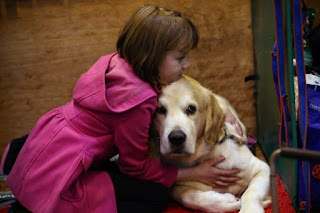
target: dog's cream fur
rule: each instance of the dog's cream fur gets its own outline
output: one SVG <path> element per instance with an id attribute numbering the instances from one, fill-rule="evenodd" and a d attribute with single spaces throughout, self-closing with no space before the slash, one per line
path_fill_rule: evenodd
<path id="1" fill-rule="evenodd" d="M 158 136 L 157 139 L 150 140 L 149 152 L 152 157 L 161 159 L 179 167 L 192 167 L 206 160 L 220 156 L 224 156 L 225 160 L 215 166 L 224 169 L 230 169 L 237 168 L 242 171 L 237 175 L 241 178 L 236 184 L 223 188 L 215 188 L 197 181 L 189 181 L 177 182 L 172 188 L 172 197 L 183 205 L 192 209 L 201 210 L 207 212 L 226 212 L 240 210 L 240 212 L 250 212 L 255 213 L 264 212 L 264 208 L 271 202 L 268 195 L 269 189 L 269 176 L 270 170 L 268 165 L 254 156 L 245 144 L 241 144 L 241 142 L 245 143 L 247 140 L 245 127 L 239 119 L 235 111 L 227 100 L 213 93 L 209 90 L 201 86 L 198 82 L 191 78 L 183 75 L 180 80 L 162 88 L 162 93 L 159 97 L 158 102 L 158 109 L 154 121 L 153 128 Z M 185 136 L 185 141 L 174 145 L 169 139 L 174 131 L 176 138 Z M 225 135 L 223 128 L 226 129 L 227 134 L 234 136 L 234 139 L 223 139 Z M 229 117 L 235 120 L 230 122 Z M 241 196 L 241 199 L 236 198 Z"/>

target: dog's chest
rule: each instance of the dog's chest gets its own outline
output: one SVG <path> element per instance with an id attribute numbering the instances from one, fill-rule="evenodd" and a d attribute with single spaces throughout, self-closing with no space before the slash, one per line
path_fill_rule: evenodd
<path id="1" fill-rule="evenodd" d="M 215 144 L 215 146 L 211 154 L 213 158 L 214 157 L 223 156 L 225 160 L 215 166 L 222 169 L 240 169 L 241 172 L 236 175 L 241 178 L 237 183 L 229 187 L 223 188 L 213 190 L 223 193 L 230 192 L 228 193 L 236 194 L 240 195 L 247 187 L 252 177 L 250 170 L 250 166 L 252 153 L 250 151 L 245 145 L 240 145 L 230 139 L 228 139 L 223 142 L 219 144 Z"/>
<path id="2" fill-rule="evenodd" d="M 223 141 L 223 142 L 215 144 L 211 153 L 210 154 L 210 158 L 214 158 L 220 156 L 224 156 L 225 160 L 217 165 L 216 166 L 220 168 L 227 169 L 239 168 L 239 164 L 241 165 L 244 156 L 242 154 L 242 147 L 232 140 L 231 139 L 227 139 Z"/>

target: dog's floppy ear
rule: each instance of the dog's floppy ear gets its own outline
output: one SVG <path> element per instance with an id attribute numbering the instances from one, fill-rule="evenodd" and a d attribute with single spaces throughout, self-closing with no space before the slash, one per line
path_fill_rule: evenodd
<path id="1" fill-rule="evenodd" d="M 223 127 L 225 121 L 225 117 L 224 113 L 222 109 L 219 105 L 216 99 L 212 93 L 210 95 L 210 99 L 207 105 L 206 121 L 205 126 L 205 131 L 204 135 L 207 142 L 212 144 L 221 141 L 225 134 Z"/>

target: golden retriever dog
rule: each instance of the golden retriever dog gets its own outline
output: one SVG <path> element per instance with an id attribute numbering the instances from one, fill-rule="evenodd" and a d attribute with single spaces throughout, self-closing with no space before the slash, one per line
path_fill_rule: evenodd
<path id="1" fill-rule="evenodd" d="M 246 130 L 243 124 L 239 119 L 237 114 L 228 101 L 220 96 L 203 87 L 195 80 L 186 76 L 182 76 L 179 80 L 169 85 L 163 86 L 162 93 L 158 99 L 158 107 L 156 112 L 151 133 L 151 138 L 149 146 L 149 152 L 150 156 L 156 159 L 160 159 L 179 167 L 192 167 L 202 162 L 222 155 L 226 159 L 215 166 L 224 169 L 230 169 L 237 168 L 241 171 L 237 174 L 241 179 L 233 185 L 226 187 L 214 187 L 195 181 L 177 181 L 172 188 L 171 193 L 173 199 L 179 202 L 184 206 L 193 209 L 208 212 L 227 212 L 231 211 L 250 212 L 255 213 L 264 212 L 264 208 L 272 202 L 269 196 L 269 182 L 270 169 L 268 165 L 254 156 L 245 144 L 247 140 Z"/>

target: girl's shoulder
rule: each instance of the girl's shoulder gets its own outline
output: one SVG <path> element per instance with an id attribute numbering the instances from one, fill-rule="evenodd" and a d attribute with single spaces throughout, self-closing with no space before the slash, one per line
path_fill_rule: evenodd
<path id="1" fill-rule="evenodd" d="M 124 111 L 132 108 L 153 97 L 156 98 L 157 94 L 156 92 L 150 84 L 142 80 L 137 76 L 136 76 L 131 67 L 124 59 L 119 57 L 119 55 L 115 55 L 111 60 L 105 77 L 106 93 L 106 100 L 109 106 L 113 109 L 117 111 Z"/>

